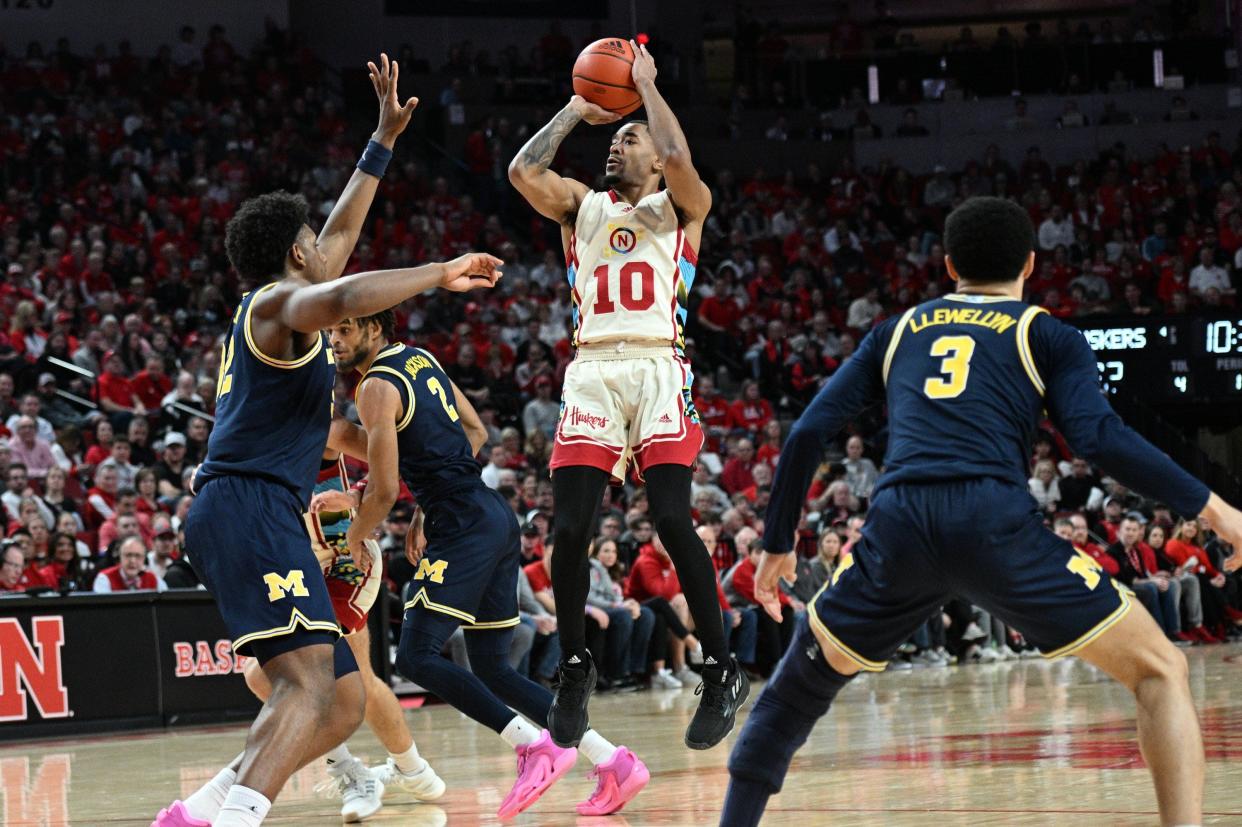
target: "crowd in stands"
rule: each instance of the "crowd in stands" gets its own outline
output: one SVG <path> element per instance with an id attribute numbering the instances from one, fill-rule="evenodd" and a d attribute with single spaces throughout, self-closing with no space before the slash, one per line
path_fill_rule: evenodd
<path id="1" fill-rule="evenodd" d="M 224 255 L 223 226 L 243 198 L 278 188 L 303 193 L 321 220 L 344 184 L 370 125 L 348 124 L 319 64 L 287 33 L 273 27 L 252 51 L 241 55 L 217 26 L 200 46 L 192 31 L 151 59 L 101 46 L 90 57 L 33 43 L 22 56 L 0 53 L 0 458 L 6 526 L 0 591 L 192 588 L 198 581 L 179 549 L 193 468 L 204 456 L 214 405 L 220 341 L 241 294 L 260 285 L 240 282 Z M 1122 146 L 1066 166 L 1050 166 L 1037 147 L 1009 160 L 991 145 L 961 169 L 919 177 L 892 163 L 862 169 L 846 158 L 837 168 L 703 170 L 715 202 L 703 233 L 685 346 L 695 368 L 694 402 L 708 436 L 692 485 L 696 523 L 720 575 L 720 602 L 738 659 L 756 674 L 767 674 L 788 642 L 792 622 L 857 541 L 884 452 L 884 411 L 863 413 L 830 451 L 809 493 L 798 547 L 802 577 L 784 596 L 781 624 L 757 608 L 752 588 L 764 514 L 786 427 L 878 321 L 951 289 L 939 236 L 946 212 L 973 194 L 1010 196 L 1029 210 L 1039 243 L 1029 296 L 1063 319 L 1092 313 L 1178 314 L 1233 305 L 1242 252 L 1242 143 L 1207 129 L 1200 143 L 1139 157 Z M 399 146 L 348 271 L 361 271 L 449 257 L 470 248 L 496 252 L 507 261 L 501 288 L 482 295 L 427 294 L 398 308 L 399 335 L 432 350 L 479 411 L 491 436 L 480 456 L 485 483 L 505 493 L 523 525 L 522 629 L 515 658 L 535 676 L 550 680 L 557 660 L 555 607 L 547 574 L 554 504 L 547 472 L 564 368 L 571 358 L 571 301 L 556 227 L 533 214 L 488 167 L 438 177 Z M 1096 475 L 1047 425 L 1032 460 L 1031 491 L 1052 524 L 1109 573 L 1132 585 L 1172 638 L 1205 642 L 1232 635 L 1240 605 L 1237 576 L 1222 574 L 1221 558 L 1231 552 L 1206 531 Z M 601 502 L 599 536 L 592 545 L 591 636 L 607 686 L 686 683 L 700 651 L 672 566 L 652 530 L 640 481 L 631 479 Z M 907 646 L 902 664 L 1006 657 L 1025 648 L 1018 634 L 966 604 L 939 611 Z M 410 574 L 400 552 L 410 507 L 400 504 L 384 527 L 393 600 Z M 509 159 L 518 147 L 523 126 L 504 142 L 481 147 Z M 557 168 L 591 182 L 601 172 L 560 159 Z M 350 382 L 341 380 L 336 409 L 351 414 Z"/>

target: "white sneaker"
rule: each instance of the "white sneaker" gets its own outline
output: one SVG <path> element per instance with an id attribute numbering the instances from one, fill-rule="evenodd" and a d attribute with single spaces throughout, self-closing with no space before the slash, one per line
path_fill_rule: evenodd
<path id="1" fill-rule="evenodd" d="M 913 665 L 910 661 L 903 658 L 896 658 L 889 661 L 886 667 L 887 671 L 905 671 L 913 669 Z"/>
<path id="2" fill-rule="evenodd" d="M 684 666 L 672 675 L 680 682 L 682 686 L 695 687 L 702 681 L 701 677 L 687 666 Z"/>
<path id="3" fill-rule="evenodd" d="M 382 786 L 386 795 L 398 790 L 409 794 L 421 802 L 434 801 L 443 796 L 446 786 L 428 762 L 424 760 L 422 769 L 412 774 L 406 774 L 399 769 L 393 759 L 389 758 L 386 764 L 370 768 L 369 772 Z"/>
<path id="4" fill-rule="evenodd" d="M 972 621 L 963 632 L 962 637 L 963 641 L 975 641 L 987 637 L 987 634 L 981 629 L 977 623 Z"/>
<path id="5" fill-rule="evenodd" d="M 1002 645 L 999 650 L 999 654 L 1002 660 L 1010 661 L 1019 659 L 1020 655 L 1007 645 Z"/>
<path id="6" fill-rule="evenodd" d="M 671 671 L 666 668 L 660 670 L 653 675 L 651 679 L 651 687 L 654 689 L 674 689 L 678 690 L 683 688 L 683 684 L 675 677 Z"/>
<path id="7" fill-rule="evenodd" d="M 377 813 L 383 806 L 382 801 L 384 786 L 356 757 L 329 768 L 330 785 L 334 784 L 341 796 L 343 804 L 341 811 L 342 821 L 348 823 L 358 822 Z"/>
<path id="8" fill-rule="evenodd" d="M 702 666 L 704 662 L 704 655 L 701 644 L 698 648 L 691 650 L 687 650 L 687 659 L 690 664 Z"/>
<path id="9" fill-rule="evenodd" d="M 993 645 L 988 645 L 980 650 L 978 661 L 981 663 L 994 663 L 1001 659 L 1000 651 Z"/>

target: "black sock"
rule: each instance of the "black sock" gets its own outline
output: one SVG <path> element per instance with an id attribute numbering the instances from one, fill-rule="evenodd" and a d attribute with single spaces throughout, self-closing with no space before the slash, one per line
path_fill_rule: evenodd
<path id="1" fill-rule="evenodd" d="M 691 472 L 688 467 L 675 465 L 657 465 L 647 469 L 645 473 L 652 522 L 675 567 L 682 590 L 696 627 L 695 632 L 703 648 L 705 667 L 728 665 L 729 655 L 717 593 L 718 583 L 710 555 L 694 528 L 691 516 L 690 494 Z"/>

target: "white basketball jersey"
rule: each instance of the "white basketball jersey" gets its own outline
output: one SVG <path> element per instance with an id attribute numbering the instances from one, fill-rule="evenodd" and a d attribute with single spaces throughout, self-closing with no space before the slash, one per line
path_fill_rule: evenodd
<path id="1" fill-rule="evenodd" d="M 687 245 L 668 191 L 653 193 L 632 206 L 611 191 L 589 193 L 581 203 L 567 253 L 567 275 L 573 293 L 574 346 L 624 340 L 668 341 L 680 352 L 683 345 L 687 297 L 695 275 L 697 253 Z"/>

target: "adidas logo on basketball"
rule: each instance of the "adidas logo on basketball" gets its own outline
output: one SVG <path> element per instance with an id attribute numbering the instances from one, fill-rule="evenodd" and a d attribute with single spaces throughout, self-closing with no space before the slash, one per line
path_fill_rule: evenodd
<path id="1" fill-rule="evenodd" d="M 660 418 L 658 422 L 662 424 L 671 424 L 672 420 L 670 416 L 665 412 Z"/>
<path id="2" fill-rule="evenodd" d="M 625 47 L 621 40 L 611 40 L 601 44 L 601 48 L 605 48 L 623 54 L 625 51 Z"/>

